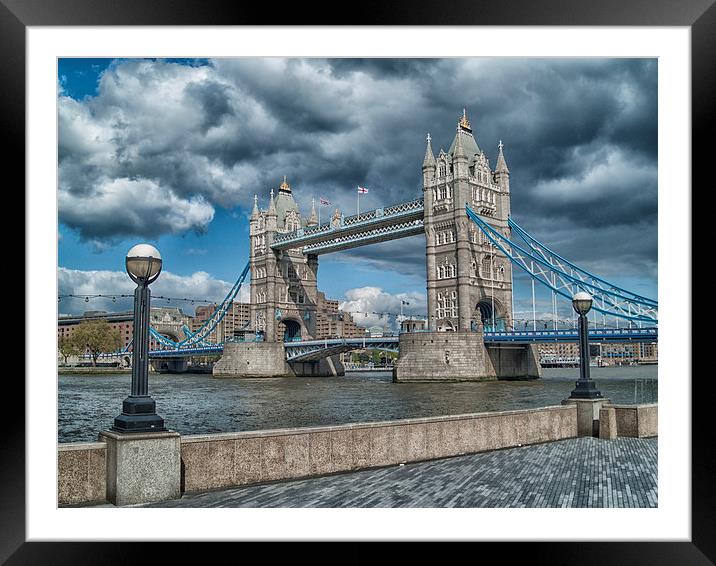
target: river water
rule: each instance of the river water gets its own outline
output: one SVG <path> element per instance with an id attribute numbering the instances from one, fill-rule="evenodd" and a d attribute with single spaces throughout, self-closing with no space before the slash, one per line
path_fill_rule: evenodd
<path id="1" fill-rule="evenodd" d="M 543 369 L 543 376 L 540 380 L 442 383 L 393 383 L 391 372 L 351 372 L 336 378 L 296 378 L 216 379 L 206 374 L 150 374 L 149 383 L 150 393 L 157 403 L 157 413 L 165 419 L 167 427 L 184 435 L 313 426 L 531 408 L 558 404 L 569 395 L 579 374 L 579 368 Z M 58 377 L 58 442 L 96 441 L 98 433 L 111 425 L 130 389 L 131 375 L 67 375 Z M 601 368 L 590 368 L 592 377 L 603 395 L 615 403 L 650 403 L 658 401 L 657 365 Z"/>

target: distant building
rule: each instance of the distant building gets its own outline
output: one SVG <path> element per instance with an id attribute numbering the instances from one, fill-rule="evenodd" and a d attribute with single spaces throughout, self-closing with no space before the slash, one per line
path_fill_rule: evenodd
<path id="1" fill-rule="evenodd" d="M 218 323 L 214 332 L 207 336 L 206 341 L 212 343 L 220 343 L 239 335 L 239 331 L 244 330 L 250 321 L 250 304 L 234 301 L 220 322 Z M 218 307 L 215 303 L 211 305 L 202 305 L 197 307 L 191 325 L 192 332 L 198 331 L 211 317 L 216 311 Z"/>
<path id="2" fill-rule="evenodd" d="M 71 338 L 75 328 L 82 322 L 94 320 L 105 320 L 114 329 L 119 331 L 121 339 L 121 349 L 125 349 L 132 340 L 133 332 L 133 311 L 129 311 L 116 313 L 109 313 L 105 311 L 87 311 L 81 315 L 77 316 L 69 315 L 62 315 L 58 318 L 57 335 L 58 341 Z"/>
<path id="3" fill-rule="evenodd" d="M 637 363 L 658 363 L 658 343 L 644 343 L 643 342 L 604 342 L 600 343 L 590 342 L 590 357 L 598 359 L 601 365 L 615 365 Z M 541 363 L 562 363 L 579 362 L 579 345 L 575 342 L 551 342 L 537 344 Z"/>
<path id="4" fill-rule="evenodd" d="M 413 332 L 427 330 L 427 321 L 423 319 L 407 319 L 400 322 L 400 332 Z"/>
<path id="5" fill-rule="evenodd" d="M 57 331 L 58 341 L 70 338 L 78 324 L 86 321 L 97 320 L 105 320 L 114 329 L 119 331 L 121 341 L 120 350 L 128 349 L 133 337 L 133 311 L 126 311 L 115 313 L 111 313 L 104 311 L 87 311 L 81 315 L 62 315 L 58 316 Z M 173 340 L 181 340 L 185 336 L 182 330 L 183 325 L 190 327 L 192 318 L 176 307 L 152 307 L 150 311 L 150 325 L 161 333 Z M 150 337 L 150 350 L 158 347 L 157 341 Z"/>
<path id="6" fill-rule="evenodd" d="M 354 321 L 351 314 L 340 310 L 338 301 L 326 298 L 323 292 L 317 290 L 316 319 L 316 339 L 335 338 L 348 338 L 363 337 L 365 333 L 364 329 L 358 326 Z"/>
<path id="7" fill-rule="evenodd" d="M 383 337 L 384 333 L 384 328 L 379 326 L 372 326 L 366 330 L 366 333 L 372 338 L 378 338 Z"/>
<path id="8" fill-rule="evenodd" d="M 180 341 L 187 337 L 183 328 L 190 328 L 192 317 L 185 314 L 179 307 L 152 307 L 150 313 L 150 325 L 161 334 L 169 338 L 174 341 Z"/>

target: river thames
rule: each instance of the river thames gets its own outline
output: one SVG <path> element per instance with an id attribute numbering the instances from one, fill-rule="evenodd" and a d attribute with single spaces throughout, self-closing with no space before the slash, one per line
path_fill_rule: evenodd
<path id="1" fill-rule="evenodd" d="M 157 413 L 165 419 L 167 427 L 184 435 L 340 424 L 456 414 L 510 410 L 556 405 L 569 396 L 580 371 L 576 368 L 543 369 L 543 376 L 540 380 L 439 383 L 393 383 L 391 372 L 350 372 L 341 377 L 305 378 L 218 379 L 206 374 L 150 374 L 150 393 L 157 403 Z M 58 377 L 58 442 L 96 441 L 98 433 L 112 425 L 114 417 L 121 412 L 122 400 L 129 394 L 131 378 L 130 374 L 108 375 L 81 375 L 63 374 Z M 657 365 L 591 368 L 591 375 L 604 397 L 623 404 L 656 402 L 658 396 Z"/>

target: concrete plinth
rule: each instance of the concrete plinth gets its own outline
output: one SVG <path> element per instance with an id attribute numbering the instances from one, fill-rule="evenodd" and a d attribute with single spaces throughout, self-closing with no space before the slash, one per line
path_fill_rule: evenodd
<path id="1" fill-rule="evenodd" d="M 344 369 L 338 355 L 328 357 L 313 361 L 295 362 L 287 363 L 284 344 L 280 342 L 238 342 L 225 344 L 222 358 L 214 365 L 212 373 L 216 377 L 245 377 L 243 378 L 296 376 L 303 377 L 336 376 L 344 375 Z"/>
<path id="2" fill-rule="evenodd" d="M 283 343 L 279 342 L 230 342 L 225 344 L 222 358 L 214 365 L 212 373 L 216 377 L 272 377 L 293 375 L 285 359 L 285 349 Z"/>
<path id="3" fill-rule="evenodd" d="M 503 379 L 532 379 L 540 377 L 541 371 L 537 358 L 536 347 L 528 345 L 485 346 L 482 332 L 437 332 L 426 332 L 404 333 L 399 336 L 399 356 L 394 366 L 393 377 L 395 382 L 418 381 L 477 381 Z"/>
<path id="4" fill-rule="evenodd" d="M 617 428 L 616 411 L 614 407 L 603 406 L 599 411 L 599 439 L 615 439 L 618 433 Z"/>
<path id="5" fill-rule="evenodd" d="M 599 437 L 600 433 L 600 410 L 602 406 L 610 404 L 610 400 L 605 398 L 593 399 L 578 399 L 568 398 L 561 401 L 561 405 L 576 404 L 577 408 L 577 427 L 578 436 Z"/>
<path id="6" fill-rule="evenodd" d="M 118 433 L 110 431 L 102 431 L 98 439 L 106 443 L 107 500 L 116 505 L 127 505 L 181 498 L 181 446 L 179 433 L 172 431 L 153 433 Z"/>

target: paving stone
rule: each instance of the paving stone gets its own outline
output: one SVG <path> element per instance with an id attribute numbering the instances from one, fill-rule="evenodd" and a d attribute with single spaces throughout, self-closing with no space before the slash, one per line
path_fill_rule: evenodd
<path id="1" fill-rule="evenodd" d="M 185 494 L 181 499 L 150 504 L 145 507 L 329 507 L 456 507 L 471 508 L 494 507 L 657 507 L 657 438 L 635 438 L 621 437 L 611 440 L 583 437 L 554 442 L 390 467 L 260 485 L 244 486 L 202 493 Z"/>

